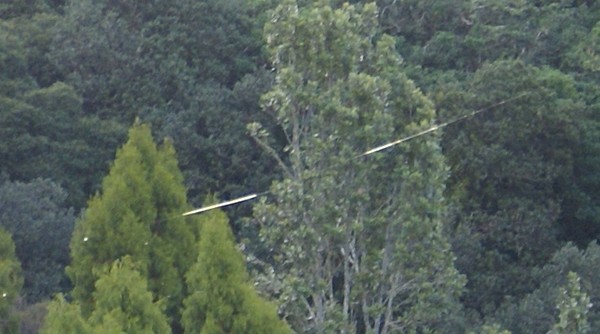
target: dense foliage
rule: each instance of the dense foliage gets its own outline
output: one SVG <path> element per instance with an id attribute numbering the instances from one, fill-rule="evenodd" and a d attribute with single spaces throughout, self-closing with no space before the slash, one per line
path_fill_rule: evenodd
<path id="1" fill-rule="evenodd" d="M 193 220 L 185 219 L 179 214 L 188 208 L 183 181 L 171 144 L 167 140 L 160 148 L 154 144 L 149 127 L 136 124 L 129 132 L 128 142 L 119 150 L 109 174 L 103 181 L 102 193 L 96 195 L 89 202 L 85 213 L 77 223 L 70 244 L 72 260 L 66 271 L 74 286 L 72 297 L 82 305 L 83 316 L 87 316 L 98 307 L 98 298 L 94 296 L 101 274 L 115 261 L 127 255 L 134 262 L 156 298 L 164 300 L 169 318 L 177 325 L 179 316 L 178 311 L 185 295 L 184 276 L 196 257 Z"/>
<path id="2" fill-rule="evenodd" d="M 580 0 L 315 0 L 159 0 L 148 2 L 116 0 L 13 0 L 0 3 L 0 227 L 9 233 L 0 233 L 0 289 L 10 286 L 5 298 L 0 291 L 0 331 L 16 331 L 19 311 L 35 302 L 40 309 L 57 293 L 64 293 L 49 304 L 46 333 L 164 330 L 165 322 L 173 331 L 228 331 L 214 322 L 232 303 L 227 294 L 217 309 L 206 303 L 208 278 L 220 284 L 214 295 L 234 285 L 246 299 L 234 306 L 266 304 L 250 287 L 252 283 L 277 304 L 279 315 L 298 332 L 367 332 L 420 331 L 492 333 L 600 332 L 600 274 L 600 157 L 600 2 Z M 244 204 L 227 209 L 234 237 L 228 232 L 226 216 L 209 216 L 206 229 L 178 215 L 213 192 L 221 199 L 268 190 L 254 205 Z M 368 149 L 460 118 L 454 123 L 379 153 L 358 158 Z M 203 277 L 216 258 L 230 264 L 236 274 Z M 227 326 L 258 317 L 276 318 L 273 313 L 255 316 L 242 306 L 240 319 L 223 318 Z M 242 243 L 250 274 L 246 274 L 232 240 Z M 203 233 L 219 235 L 224 244 L 212 244 Z M 118 291 L 131 297 L 116 302 L 113 296 Z M 157 147 L 149 132 L 166 141 Z"/>
<path id="3" fill-rule="evenodd" d="M 170 329 L 168 319 L 164 313 L 160 302 L 154 302 L 152 293 L 148 291 L 146 281 L 131 258 L 127 256 L 114 262 L 112 266 L 100 275 L 96 283 L 93 295 L 95 299 L 95 308 L 88 318 L 83 316 L 77 304 L 67 304 L 60 296 L 50 304 L 48 314 L 41 333 L 169 333 Z"/>
<path id="4" fill-rule="evenodd" d="M 406 136 L 432 126 L 434 113 L 431 103 L 401 71 L 401 61 L 394 49 L 394 41 L 389 35 L 377 36 L 376 8 L 374 4 L 357 7 L 346 5 L 334 10 L 324 2 L 299 9 L 294 1 L 283 1 L 272 14 L 272 18 L 265 28 L 268 49 L 277 72 L 276 84 L 263 98 L 266 110 L 274 114 L 286 136 L 288 157 L 277 156 L 285 178 L 271 187 L 273 203 L 262 202 L 255 207 L 255 217 L 262 227 L 262 239 L 270 248 L 273 275 L 265 280 L 276 283 L 286 318 L 298 332 L 311 333 L 336 332 L 379 332 L 450 330 L 445 328 L 458 310 L 458 300 L 464 281 L 453 265 L 453 256 L 443 232 L 444 201 L 442 195 L 446 171 L 436 136 L 420 138 L 392 152 L 360 157 L 366 148 L 393 138 Z M 249 126 L 252 135 L 271 152 L 277 152 L 267 143 L 267 132 L 256 123 Z"/>
<path id="5" fill-rule="evenodd" d="M 189 294 L 185 300 L 182 315 L 182 322 L 186 333 L 238 333 L 242 334 L 263 333 L 292 333 L 287 325 L 278 318 L 275 306 L 262 299 L 255 290 L 245 267 L 243 256 L 236 247 L 233 236 L 224 212 L 216 210 L 201 217 L 200 222 L 201 237 L 198 243 L 199 254 L 197 261 L 190 269 L 186 276 Z"/>
<path id="6" fill-rule="evenodd" d="M 200 220 L 180 215 L 188 208 L 183 181 L 170 141 L 156 147 L 148 126 L 136 124 L 130 129 L 127 143 L 118 151 L 113 165 L 103 181 L 102 191 L 89 201 L 86 211 L 77 222 L 70 245 L 72 260 L 66 271 L 74 286 L 69 296 L 74 300 L 68 304 L 60 294 L 50 305 L 43 332 L 48 333 L 81 332 L 86 333 L 166 333 L 170 332 L 211 333 L 218 329 L 227 332 L 289 332 L 287 325 L 278 318 L 274 307 L 258 297 L 247 275 L 242 256 L 233 244 L 233 237 L 223 213 Z"/>
<path id="7" fill-rule="evenodd" d="M 4 333 L 18 333 L 18 320 L 15 316 L 14 311 L 11 306 L 13 302 L 18 296 L 23 283 L 20 265 L 15 255 L 15 247 L 10 234 L 0 227 L 0 330 Z"/>
<path id="8" fill-rule="evenodd" d="M 67 192 L 52 181 L 45 179 L 35 179 L 28 183 L 16 182 L 5 182 L 0 185 L 0 225 L 10 233 L 15 243 L 15 251 L 23 269 L 24 285 L 21 294 L 30 302 L 39 301 L 56 292 L 65 290 L 69 285 L 64 274 L 64 266 L 69 263 L 68 241 L 72 232 L 75 219 L 72 209 L 64 208 Z"/>

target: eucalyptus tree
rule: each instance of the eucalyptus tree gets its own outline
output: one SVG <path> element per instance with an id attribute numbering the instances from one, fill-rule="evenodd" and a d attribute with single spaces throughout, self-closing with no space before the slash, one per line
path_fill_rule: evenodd
<path id="1" fill-rule="evenodd" d="M 265 36 L 277 82 L 263 98 L 264 110 L 274 116 L 283 130 L 287 145 L 282 153 L 273 147 L 268 132 L 257 123 L 248 124 L 249 130 L 258 143 L 278 162 L 284 177 L 271 186 L 272 199 L 255 205 L 254 217 L 261 227 L 261 234 L 270 254 L 263 258 L 268 283 L 263 286 L 278 297 L 286 320 L 299 332 L 359 332 L 380 333 L 445 330 L 450 332 L 464 280 L 453 266 L 454 258 L 444 235 L 444 199 L 442 194 L 447 173 L 436 135 L 418 137 L 386 152 L 362 155 L 368 148 L 425 130 L 434 125 L 435 111 L 432 104 L 402 71 L 402 61 L 396 52 L 394 39 L 378 32 L 377 9 L 374 4 L 356 6 L 345 4 L 333 9 L 327 1 L 319 1 L 301 8 L 292 0 L 285 0 L 273 11 L 265 27 Z"/>

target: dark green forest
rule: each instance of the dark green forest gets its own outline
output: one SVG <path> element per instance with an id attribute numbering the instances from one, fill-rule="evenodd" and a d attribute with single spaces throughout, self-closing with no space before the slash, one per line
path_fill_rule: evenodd
<path id="1" fill-rule="evenodd" d="M 600 2 L 579 0 L 313 0 L 7 0 L 0 2 L 0 333 L 514 333 L 600 333 L 600 6 Z M 254 200 L 196 215 L 182 216 L 183 212 L 258 192 Z M 369 149 L 410 137 L 385 150 L 365 155 Z"/>

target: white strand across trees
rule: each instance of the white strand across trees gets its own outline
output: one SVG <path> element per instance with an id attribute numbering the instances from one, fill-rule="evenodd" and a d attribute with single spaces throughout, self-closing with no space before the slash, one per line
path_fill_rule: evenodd
<path id="1" fill-rule="evenodd" d="M 509 99 L 504 100 L 484 108 L 479 109 L 450 121 L 437 125 L 417 133 L 380 146 L 368 150 L 357 157 L 360 157 L 370 155 L 374 153 L 379 152 L 418 137 L 438 130 L 447 126 L 474 116 L 485 111 L 489 110 L 521 98 L 529 94 L 528 93 L 524 93 Z M 212 205 L 193 210 L 182 214 L 182 216 L 187 216 L 202 213 L 214 209 L 236 204 L 254 199 L 258 197 L 260 193 L 254 193 L 249 195 Z"/>

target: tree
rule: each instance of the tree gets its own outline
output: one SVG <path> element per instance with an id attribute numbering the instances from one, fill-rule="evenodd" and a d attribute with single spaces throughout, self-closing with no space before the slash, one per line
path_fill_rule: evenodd
<path id="1" fill-rule="evenodd" d="M 600 108 L 598 86 L 594 83 L 598 82 L 598 58 L 597 53 L 600 40 L 600 25 L 596 24 L 588 35 L 573 39 L 579 41 L 567 57 L 569 61 L 570 70 L 575 71 L 573 75 L 577 80 L 577 86 L 585 103 L 585 111 L 582 116 L 577 118 L 578 131 L 581 137 L 574 149 L 575 153 L 573 186 L 563 205 L 564 210 L 562 215 L 563 227 L 563 234 L 566 239 L 575 242 L 582 248 L 600 236 L 600 216 L 598 212 L 600 200 L 599 192 L 600 186 L 598 155 L 600 151 L 599 139 L 600 131 L 599 112 Z M 581 8 L 581 15 L 599 17 L 586 12 L 585 8 Z M 594 10 L 597 14 L 599 8 Z"/>
<path id="2" fill-rule="evenodd" d="M 187 333 L 249 333 L 292 333 L 286 324 L 278 318 L 275 305 L 261 298 L 254 289 L 246 270 L 243 256 L 237 248 L 226 215 L 221 211 L 212 211 L 200 217 L 201 235 L 198 245 L 199 253 L 197 261 L 187 274 L 187 283 L 190 294 L 185 300 L 182 322 Z"/>
<path id="3" fill-rule="evenodd" d="M 162 311 L 161 301 L 153 302 L 154 298 L 148 288 L 145 278 L 138 272 L 133 261 L 128 256 L 113 263 L 111 270 L 100 277 L 96 283 L 95 299 L 95 308 L 88 321 L 95 326 L 125 333 L 170 333 L 169 321 Z"/>
<path id="4" fill-rule="evenodd" d="M 83 115 L 81 107 L 82 101 L 71 86 L 58 82 L 46 88 L 36 89 L 25 89 L 19 93 L 13 92 L 14 97 L 0 96 L 0 105 L 2 109 L 0 123 L 5 130 L 1 133 L 0 157 L 5 163 L 0 167 L 0 171 L 9 175 L 12 180 L 27 182 L 39 177 L 52 179 L 63 186 L 70 194 L 67 205 L 79 208 L 85 203 L 86 197 L 95 189 L 109 162 L 109 153 L 123 136 L 124 127 L 113 122 Z"/>
<path id="5" fill-rule="evenodd" d="M 35 88 L 35 83 L 27 72 L 27 60 L 25 46 L 23 42 L 14 32 L 14 27 L 9 23 L 4 21 L 0 21 L 0 39 L 2 42 L 0 48 L 0 63 L 3 69 L 4 69 L 0 75 L 0 96 L 13 98 L 24 91 Z"/>
<path id="6" fill-rule="evenodd" d="M 92 332 L 90 326 L 82 317 L 80 308 L 78 304 L 68 303 L 64 298 L 62 294 L 58 294 L 52 302 L 47 307 L 48 311 L 44 320 L 43 326 L 40 332 L 43 334 L 76 333 L 87 334 Z"/>
<path id="7" fill-rule="evenodd" d="M 24 279 L 23 296 L 30 302 L 35 302 L 49 297 L 54 293 L 66 290 L 69 286 L 63 269 L 69 262 L 68 246 L 75 219 L 73 210 L 64 208 L 64 204 L 68 195 L 65 190 L 52 181 L 45 179 L 37 179 L 27 183 L 6 181 L 0 184 L 0 225 L 12 234 L 15 244 L 16 254 L 22 266 Z"/>
<path id="8" fill-rule="evenodd" d="M 20 265 L 15 255 L 15 251 L 14 244 L 10 235 L 4 229 L 0 227 L 0 331 L 3 333 L 18 333 L 18 321 L 13 313 L 11 308 L 14 301 L 19 295 L 23 282 Z"/>
<path id="9" fill-rule="evenodd" d="M 459 1 L 453 0 L 435 1 L 427 0 L 423 1 L 411 0 L 400 1 L 386 0 L 380 0 L 376 2 L 380 10 L 380 23 L 384 31 L 389 34 L 402 37 L 411 45 L 416 45 L 423 46 L 439 31 L 445 31 L 459 33 L 466 31 L 472 23 L 469 16 L 472 4 L 468 1 Z"/>
<path id="10" fill-rule="evenodd" d="M 600 7 L 597 2 L 579 1 L 554 1 L 540 5 L 539 26 L 535 44 L 531 51 L 530 59 L 535 64 L 540 64 L 548 65 L 566 72 L 584 72 L 583 69 L 592 70 L 594 61 L 593 56 L 595 45 L 593 27 L 597 24 Z"/>
<path id="11" fill-rule="evenodd" d="M 94 309 L 94 285 L 101 275 L 115 260 L 129 255 L 143 277 L 147 279 L 149 287 L 155 299 L 164 299 L 168 316 L 176 327 L 178 322 L 178 310 L 185 294 L 184 276 L 196 257 L 193 218 L 186 219 L 180 215 L 187 210 L 185 190 L 181 174 L 178 169 L 174 151 L 168 140 L 159 148 L 154 144 L 149 126 L 136 124 L 129 130 L 129 140 L 118 152 L 110 173 L 103 181 L 102 192 L 91 199 L 83 216 L 76 224 L 71 243 L 71 264 L 65 269 L 74 286 L 72 294 L 75 300 L 82 305 L 82 314 L 87 318 Z"/>
<path id="12" fill-rule="evenodd" d="M 410 65 L 423 65 L 415 75 L 422 76 L 431 76 L 426 72 L 429 68 L 446 69 L 463 69 L 470 66 L 474 60 L 468 58 L 468 49 L 465 43 L 465 37 L 473 25 L 472 11 L 473 2 L 461 0 L 406 0 L 402 1 L 386 0 L 377 0 L 377 4 L 380 9 L 379 20 L 382 30 L 397 39 L 402 55 Z"/>
<path id="13" fill-rule="evenodd" d="M 147 283 L 144 277 L 140 274 L 131 258 L 127 257 L 115 261 L 109 270 L 101 275 L 95 285 L 97 290 L 93 293 L 95 300 L 95 307 L 89 318 L 85 319 L 81 314 L 78 303 L 68 304 L 60 296 L 51 303 L 42 333 L 50 334 L 61 333 L 170 333 L 169 322 L 162 309 L 161 302 L 154 302 L 152 294 L 147 288 Z"/>
<path id="14" fill-rule="evenodd" d="M 574 148 L 579 139 L 575 122 L 583 115 L 584 106 L 576 90 L 573 78 L 554 70 L 529 66 L 520 61 L 498 61 L 482 66 L 462 91 L 457 93 L 442 92 L 448 99 L 439 103 L 442 117 L 452 119 L 475 109 L 520 96 L 519 98 L 480 114 L 457 126 L 448 127 L 444 133 L 443 148 L 451 170 L 445 194 L 455 205 L 454 217 L 456 224 L 455 250 L 458 256 L 457 267 L 470 278 L 464 300 L 466 305 L 485 315 L 493 312 L 506 296 L 521 297 L 535 288 L 531 280 L 532 268 L 543 265 L 560 246 L 558 236 L 562 224 L 569 224 L 569 220 L 560 221 L 563 206 L 573 184 Z"/>
<path id="15" fill-rule="evenodd" d="M 68 205 L 78 210 L 84 205 L 87 197 L 96 190 L 115 149 L 126 133 L 126 128 L 109 120 L 104 120 L 82 112 L 83 101 L 72 86 L 56 80 L 61 78 L 48 58 L 53 29 L 58 19 L 57 15 L 41 14 L 32 17 L 15 19 L 8 21 L 0 21 L 0 37 L 2 41 L 0 49 L 0 67 L 9 69 L 0 74 L 0 125 L 5 130 L 0 135 L 0 158 L 3 162 L 0 172 L 8 174 L 11 180 L 27 182 L 39 177 L 53 179 L 69 192 Z"/>
<path id="16" fill-rule="evenodd" d="M 583 334 L 588 333 L 589 329 L 586 314 L 591 306 L 590 299 L 587 295 L 581 288 L 579 276 L 573 272 L 569 272 L 568 277 L 568 285 L 560 289 L 559 298 L 557 306 L 559 310 L 559 320 L 555 325 L 553 329 L 550 333 L 555 334 L 561 334 L 572 333 Z"/>
<path id="17" fill-rule="evenodd" d="M 131 121 L 135 117 L 155 108 L 179 111 L 188 107 L 193 100 L 197 85 L 209 82 L 231 87 L 245 74 L 253 71 L 262 54 L 258 30 L 261 20 L 251 20 L 251 15 L 257 16 L 261 9 L 259 0 L 254 2 L 237 0 L 219 1 L 214 0 L 204 1 L 176 0 L 137 4 L 120 1 L 69 1 L 65 9 L 65 18 L 58 27 L 58 31 L 50 58 L 84 98 L 84 109 L 90 113 Z"/>
<path id="18" fill-rule="evenodd" d="M 32 136 L 39 139 L 39 144 L 29 150 L 21 150 L 18 169 L 9 171 L 11 177 L 21 180 L 29 180 L 34 176 L 50 178 L 64 187 L 70 195 L 68 204 L 80 208 L 84 205 L 86 200 L 97 188 L 102 176 L 105 172 L 118 141 L 124 138 L 126 127 L 83 114 L 81 97 L 77 95 L 73 87 L 61 82 L 56 82 L 48 87 L 29 91 L 22 98 L 34 111 L 29 117 L 32 128 L 27 130 L 21 129 L 23 137 Z M 35 158 L 31 157 L 32 151 L 36 153 Z"/>
<path id="19" fill-rule="evenodd" d="M 401 331 L 452 331 L 453 318 L 459 308 L 457 303 L 464 281 L 453 266 L 453 255 L 444 236 L 443 216 L 444 204 L 442 194 L 446 171 L 436 136 L 420 137 L 385 153 L 361 156 L 368 148 L 430 128 L 435 114 L 431 103 L 403 73 L 400 59 L 389 36 L 379 36 L 377 28 L 377 10 L 374 4 L 355 6 L 345 4 L 335 10 L 325 1 L 318 1 L 300 9 L 294 1 L 285 1 L 272 12 L 264 31 L 272 63 L 277 72 L 275 85 L 263 98 L 265 111 L 273 113 L 287 138 L 286 154 L 280 154 L 269 142 L 268 132 L 257 123 L 249 124 L 249 130 L 259 144 L 271 153 L 283 171 L 284 179 L 272 184 L 272 202 L 262 200 L 255 208 L 254 218 L 261 226 L 262 236 L 271 256 L 260 259 L 274 268 L 265 270 L 267 284 L 263 287 L 278 296 L 285 318 L 297 331 L 309 333 L 326 332 L 354 332 L 385 333 Z"/>
<path id="20" fill-rule="evenodd" d="M 590 333 L 597 332 L 600 328 L 600 314 L 598 305 L 589 302 L 597 299 L 600 295 L 598 269 L 598 263 L 600 263 L 600 248 L 596 242 L 592 242 L 584 249 L 579 249 L 571 243 L 567 244 L 554 254 L 551 260 L 542 267 L 533 271 L 532 283 L 537 286 L 535 290 L 521 298 L 507 298 L 497 311 L 486 320 L 498 323 L 516 334 L 525 333 L 548 333 L 554 328 L 558 330 L 562 329 L 568 332 L 575 332 L 574 325 L 583 324 L 582 320 L 586 318 Z M 577 277 L 567 274 L 571 272 L 576 273 Z M 563 303 L 569 299 L 570 303 Z"/>
<path id="21" fill-rule="evenodd" d="M 26 0 L 22 1 L 16 0 L 5 0 L 0 5 L 0 19 L 20 18 L 24 17 L 28 18 L 39 12 L 50 11 L 51 9 L 56 10 L 64 3 L 64 0 Z"/>
<path id="22" fill-rule="evenodd" d="M 245 127 L 248 122 L 260 120 L 270 128 L 274 128 L 272 119 L 260 112 L 259 97 L 268 90 L 273 80 L 272 75 L 266 71 L 260 71 L 252 75 L 247 75 L 231 89 L 211 84 L 200 86 L 194 94 L 194 101 L 188 110 L 154 110 L 145 119 L 155 125 L 159 134 L 173 138 L 174 144 L 180 157 L 179 162 L 184 175 L 190 201 L 199 205 L 208 190 L 218 191 L 221 198 L 232 198 L 242 195 L 250 189 L 263 189 L 269 186 L 271 179 L 278 173 L 271 158 L 259 148 L 246 133 Z"/>
<path id="23" fill-rule="evenodd" d="M 50 47 L 55 36 L 55 27 L 62 18 L 57 12 L 53 12 L 50 8 L 40 8 L 40 11 L 31 16 L 25 15 L 10 21 L 11 33 L 21 41 L 24 50 L 26 69 L 28 75 L 34 80 L 38 87 L 42 88 L 46 88 L 50 86 L 55 82 L 64 80 L 58 71 L 58 68 L 50 61 Z"/>
<path id="24" fill-rule="evenodd" d="M 574 179 L 568 196 L 566 196 L 562 206 L 562 237 L 574 242 L 583 247 L 600 236 L 600 205 L 600 180 L 598 170 L 600 163 L 598 159 L 600 151 L 600 123 L 598 119 L 599 104 L 588 106 L 584 116 L 582 117 L 578 127 L 581 135 L 581 139 L 575 149 L 574 172 Z"/>
<path id="25" fill-rule="evenodd" d="M 169 1 L 164 0 L 141 4 L 128 3 L 124 1 L 84 1 L 70 1 L 65 8 L 65 17 L 56 27 L 57 34 L 48 56 L 67 82 L 71 84 L 83 98 L 83 113 L 127 124 L 137 117 L 151 124 L 157 135 L 173 138 L 175 147 L 180 154 L 180 167 L 184 175 L 190 201 L 199 205 L 207 191 L 218 191 L 222 197 L 234 197 L 249 188 L 260 189 L 268 186 L 271 175 L 271 164 L 244 131 L 246 123 L 257 120 L 259 96 L 266 90 L 272 81 L 270 73 L 265 70 L 261 34 L 266 8 L 273 5 L 271 0 L 243 1 L 239 0 Z M 112 143 L 111 152 L 119 143 Z M 250 210 L 246 205 L 245 211 L 248 215 Z"/>

